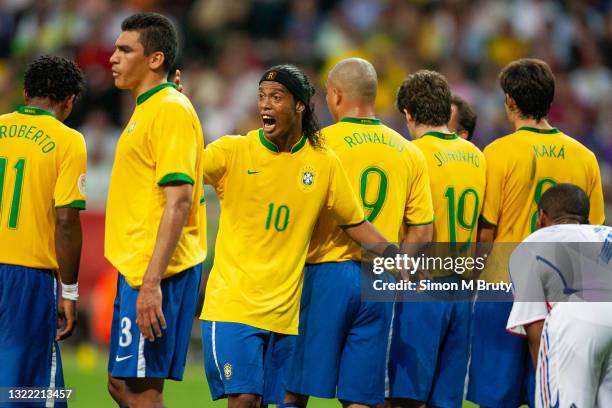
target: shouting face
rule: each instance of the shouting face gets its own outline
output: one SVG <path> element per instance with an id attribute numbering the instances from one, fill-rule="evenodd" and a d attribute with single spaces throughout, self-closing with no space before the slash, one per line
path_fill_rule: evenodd
<path id="1" fill-rule="evenodd" d="M 258 106 L 263 125 L 263 130 L 266 137 L 272 139 L 283 138 L 294 132 L 301 133 L 301 125 L 302 113 L 305 108 L 304 104 L 296 100 L 289 90 L 283 85 L 277 82 L 271 81 L 262 81 L 259 87 L 259 97 Z"/>

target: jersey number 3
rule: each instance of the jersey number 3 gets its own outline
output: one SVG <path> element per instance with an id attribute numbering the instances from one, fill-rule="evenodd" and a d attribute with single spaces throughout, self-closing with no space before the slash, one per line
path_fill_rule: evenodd
<path id="1" fill-rule="evenodd" d="M 11 229 L 16 229 L 18 224 L 24 176 L 25 166 L 26 160 L 23 158 L 19 158 L 13 167 L 15 172 L 15 180 L 13 188 L 10 208 L 9 212 L 8 227 Z M 7 157 L 0 157 L 0 219 L 2 215 L 3 205 L 3 199 L 6 185 L 8 161 Z"/>

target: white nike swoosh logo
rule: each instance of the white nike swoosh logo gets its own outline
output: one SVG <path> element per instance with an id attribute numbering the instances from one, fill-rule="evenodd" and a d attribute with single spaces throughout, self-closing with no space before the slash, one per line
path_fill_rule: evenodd
<path id="1" fill-rule="evenodd" d="M 132 355 L 128 355 L 128 356 L 121 357 L 117 356 L 116 357 L 115 361 L 118 362 L 120 362 L 128 359 L 132 357 Z"/>

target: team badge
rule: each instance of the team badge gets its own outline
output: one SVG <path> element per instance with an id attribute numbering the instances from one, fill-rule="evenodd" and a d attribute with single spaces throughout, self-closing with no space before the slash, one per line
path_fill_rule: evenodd
<path id="1" fill-rule="evenodd" d="M 77 187 L 79 192 L 82 196 L 86 196 L 86 176 L 85 174 L 81 174 L 78 178 L 77 183 Z"/>
<path id="2" fill-rule="evenodd" d="M 137 122 L 135 121 L 134 121 L 127 130 L 127 133 L 131 133 L 133 131 L 135 127 Z"/>
<path id="3" fill-rule="evenodd" d="M 272 81 L 276 78 L 277 74 L 277 72 L 275 71 L 270 71 L 266 76 L 266 80 Z"/>
<path id="4" fill-rule="evenodd" d="M 225 365 L 224 363 L 223 369 L 225 378 L 228 380 L 231 378 L 232 374 L 232 366 L 230 363 L 226 363 Z"/>
<path id="5" fill-rule="evenodd" d="M 306 191 L 310 190 L 313 186 L 315 182 L 316 178 L 316 173 L 315 169 L 310 166 L 305 166 L 300 173 L 300 183 L 302 190 Z"/>

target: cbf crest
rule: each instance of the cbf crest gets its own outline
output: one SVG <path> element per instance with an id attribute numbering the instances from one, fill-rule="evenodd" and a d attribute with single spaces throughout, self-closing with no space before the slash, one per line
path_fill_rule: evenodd
<path id="1" fill-rule="evenodd" d="M 231 378 L 233 372 L 232 367 L 233 366 L 229 363 L 225 363 L 227 364 L 224 364 L 223 369 L 225 378 L 228 380 Z"/>
<path id="2" fill-rule="evenodd" d="M 317 180 L 317 173 L 315 169 L 311 166 L 305 166 L 300 173 L 300 183 L 299 181 L 300 186 L 303 191 L 308 191 L 312 189 L 315 184 Z"/>

